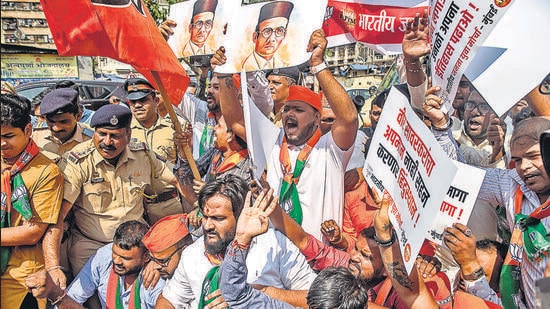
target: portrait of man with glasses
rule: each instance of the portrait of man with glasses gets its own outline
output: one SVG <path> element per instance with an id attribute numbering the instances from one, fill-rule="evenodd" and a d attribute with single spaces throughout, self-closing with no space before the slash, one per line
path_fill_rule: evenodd
<path id="1" fill-rule="evenodd" d="M 252 35 L 252 40 L 254 44 L 254 51 L 246 57 L 242 64 L 243 68 L 247 71 L 267 69 L 272 69 L 278 67 L 283 67 L 288 65 L 276 54 L 279 48 L 285 38 L 290 15 L 294 7 L 293 3 L 285 1 L 274 1 L 266 4 L 261 8 L 257 24 L 254 32 Z"/>
<path id="2" fill-rule="evenodd" d="M 214 51 L 206 43 L 212 29 L 214 20 L 215 12 L 218 2 L 218 0 L 197 0 L 193 7 L 192 17 L 188 29 L 190 36 L 188 41 L 184 46 L 182 52 L 182 56 L 189 56 L 214 54 Z"/>

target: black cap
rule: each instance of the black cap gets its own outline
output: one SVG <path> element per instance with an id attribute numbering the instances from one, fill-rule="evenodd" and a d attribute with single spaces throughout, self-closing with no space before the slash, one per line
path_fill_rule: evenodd
<path id="1" fill-rule="evenodd" d="M 353 99 L 353 102 L 357 109 L 358 110 L 360 110 L 363 106 L 365 103 L 365 99 L 364 97 L 360 95 L 356 95 Z"/>
<path id="2" fill-rule="evenodd" d="M 40 111 L 41 115 L 63 114 L 63 113 L 75 111 L 78 107 L 79 99 L 79 92 L 71 88 L 60 88 L 54 90 L 50 92 L 44 96 L 40 105 Z"/>
<path id="3" fill-rule="evenodd" d="M 90 126 L 94 128 L 103 127 L 117 129 L 129 127 L 132 118 L 132 114 L 129 108 L 121 105 L 109 104 L 103 106 L 96 111 L 92 117 L 90 122 Z"/>
<path id="4" fill-rule="evenodd" d="M 216 9 L 218 2 L 217 0 L 197 0 L 194 5 L 192 15 L 193 17 L 198 14 L 204 12 L 210 12 L 214 13 Z"/>
<path id="5" fill-rule="evenodd" d="M 299 67 L 293 66 L 292 67 L 276 68 L 267 72 L 267 76 L 273 75 L 280 76 L 284 76 L 290 78 L 296 83 L 298 82 L 300 76 L 300 72 L 298 68 Z"/>
<path id="6" fill-rule="evenodd" d="M 287 19 L 289 19 L 291 13 L 294 5 L 290 2 L 284 1 L 273 1 L 275 2 L 270 2 L 262 6 L 260 12 L 258 20 L 258 24 L 265 20 L 276 17 L 284 17 Z"/>
<path id="7" fill-rule="evenodd" d="M 140 78 L 131 78 L 126 81 L 124 85 L 124 89 L 126 90 L 127 94 L 126 99 L 133 101 L 141 99 L 150 94 L 154 93 L 155 89 L 147 80 Z"/>

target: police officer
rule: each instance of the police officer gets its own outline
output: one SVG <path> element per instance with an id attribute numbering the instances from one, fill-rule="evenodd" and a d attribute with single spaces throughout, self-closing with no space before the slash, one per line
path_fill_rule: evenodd
<path id="1" fill-rule="evenodd" d="M 78 273 L 92 254 L 100 247 L 112 241 L 113 234 L 120 223 L 130 220 L 143 221 L 144 210 L 143 201 L 145 195 L 153 195 L 154 189 L 152 179 L 158 178 L 166 183 L 180 187 L 171 170 L 148 149 L 145 143 L 130 143 L 132 133 L 130 126 L 132 115 L 130 110 L 120 105 L 105 105 L 96 112 L 91 120 L 91 126 L 95 128 L 93 139 L 74 147 L 72 151 L 64 155 L 60 164 L 65 176 L 65 193 L 62 208 L 67 204 L 71 205 L 75 217 L 74 228 L 72 228 L 68 249 L 69 260 L 74 274 Z M 161 192 L 166 188 L 156 188 Z"/>
<path id="2" fill-rule="evenodd" d="M 56 163 L 59 163 L 63 154 L 68 152 L 77 145 L 91 139 L 93 135 L 93 130 L 80 122 L 82 113 L 79 107 L 79 95 L 76 90 L 69 88 L 63 88 L 54 90 L 45 95 L 40 108 L 42 115 L 46 120 L 47 129 L 33 130 L 33 138 L 43 154 Z M 55 281 L 61 286 L 65 286 L 67 274 L 70 278 L 69 265 L 67 258 L 67 243 L 64 236 L 58 252 L 56 247 L 49 244 L 58 241 L 57 231 L 63 231 L 64 235 L 68 235 L 69 225 L 67 223 L 72 221 L 71 216 L 68 216 L 65 224 L 61 223 L 48 227 L 48 232 L 44 235 L 43 246 L 46 268 L 50 270 L 50 274 Z M 63 273 L 62 269 L 66 269 L 67 273 Z"/>
<path id="3" fill-rule="evenodd" d="M 37 130 L 33 132 L 33 138 L 42 152 L 44 154 L 53 161 L 57 163 L 63 154 L 67 152 L 80 143 L 90 140 L 93 135 L 93 130 L 79 122 L 83 113 L 79 108 L 79 96 L 76 90 L 69 88 L 60 88 L 48 93 L 43 99 L 40 107 L 41 115 L 45 117 L 49 130 Z"/>
<path id="4" fill-rule="evenodd" d="M 145 143 L 151 150 L 155 152 L 158 158 L 165 162 L 171 170 L 176 161 L 177 151 L 173 138 L 174 131 L 172 122 L 169 118 L 165 118 L 158 116 L 157 107 L 159 100 L 154 88 L 147 80 L 139 78 L 130 78 L 125 83 L 125 89 L 128 93 L 126 97 L 133 116 L 131 123 L 132 137 L 132 142 L 136 142 Z M 184 212 L 177 190 L 174 186 L 155 180 L 154 184 L 156 188 L 164 188 L 164 190 L 157 190 L 156 197 L 145 197 L 145 205 L 149 222 L 153 224 L 159 219 L 165 216 L 173 214 L 180 214 Z M 184 198 L 187 210 L 192 209 L 192 205 L 188 204 Z"/>

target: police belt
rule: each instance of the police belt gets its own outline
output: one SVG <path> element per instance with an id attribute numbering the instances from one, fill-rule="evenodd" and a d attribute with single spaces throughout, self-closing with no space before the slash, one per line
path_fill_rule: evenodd
<path id="1" fill-rule="evenodd" d="M 155 198 L 148 198 L 144 197 L 144 199 L 145 203 L 150 204 L 158 203 L 170 200 L 171 199 L 178 197 L 178 192 L 176 188 L 173 188 L 172 190 L 162 193 L 158 194 Z"/>

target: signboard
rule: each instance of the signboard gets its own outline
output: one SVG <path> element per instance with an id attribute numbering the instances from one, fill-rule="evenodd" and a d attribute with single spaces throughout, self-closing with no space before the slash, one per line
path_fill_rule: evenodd
<path id="1" fill-rule="evenodd" d="M 7 80 L 11 82 L 15 85 L 32 80 L 47 79 L 79 79 L 77 60 L 76 56 L 68 57 L 61 57 L 56 55 L 38 54 L 1 54 L 1 74 L 2 80 Z"/>

